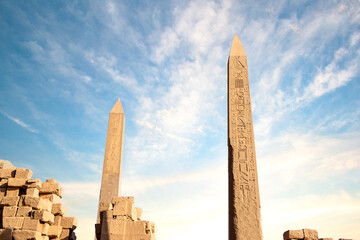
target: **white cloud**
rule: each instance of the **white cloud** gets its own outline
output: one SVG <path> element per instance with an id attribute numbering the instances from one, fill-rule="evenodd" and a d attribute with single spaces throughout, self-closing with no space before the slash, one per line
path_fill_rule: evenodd
<path id="1" fill-rule="evenodd" d="M 38 131 L 34 129 L 29 125 L 20 120 L 21 119 L 15 118 L 2 111 L 0 111 L 1 113 L 9 119 L 17 124 L 28 131 L 32 132 L 33 133 L 38 133 Z"/>

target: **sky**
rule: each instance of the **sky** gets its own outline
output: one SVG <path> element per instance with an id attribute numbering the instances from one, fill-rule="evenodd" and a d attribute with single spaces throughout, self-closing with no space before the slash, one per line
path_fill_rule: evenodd
<path id="1" fill-rule="evenodd" d="M 281 239 L 285 230 L 306 228 L 317 229 L 320 237 L 347 238 L 360 239 L 360 6 L 359 0 L 339 1 L 232 0 L 102 1 L 44 1 L 4 1 L 0 2 L 0 159 L 10 160 L 15 166 L 32 169 L 33 177 L 42 179 L 55 178 L 62 186 L 65 192 L 62 201 L 68 210 L 68 216 L 77 216 L 79 223 L 76 232 L 79 240 L 93 239 L 109 113 L 117 98 L 121 100 L 126 117 L 121 196 L 135 196 L 135 205 L 143 209 L 143 218 L 157 223 L 157 240 L 227 239 L 227 60 L 234 33 L 239 36 L 247 55 L 261 201 L 262 228 L 265 240 Z"/>

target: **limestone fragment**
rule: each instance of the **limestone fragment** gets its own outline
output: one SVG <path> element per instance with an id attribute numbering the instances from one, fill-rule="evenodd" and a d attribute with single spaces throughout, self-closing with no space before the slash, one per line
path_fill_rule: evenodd
<path id="1" fill-rule="evenodd" d="M 0 169 L 0 178 L 8 178 L 6 179 L 10 178 L 13 178 L 15 175 L 15 168 L 6 168 L 4 169 Z"/>
<path id="2" fill-rule="evenodd" d="M 27 188 L 26 191 L 26 195 L 29 196 L 35 197 L 39 197 L 39 189 L 37 188 Z"/>
<path id="3" fill-rule="evenodd" d="M 24 219 L 24 217 L 3 217 L 3 228 L 14 229 L 19 229 L 23 227 Z"/>
<path id="4" fill-rule="evenodd" d="M 48 223 L 53 224 L 54 222 L 54 215 L 51 213 L 47 211 L 43 210 L 37 210 L 32 212 L 32 217 L 35 219 L 39 220 L 44 223 Z"/>
<path id="5" fill-rule="evenodd" d="M 20 206 L 17 211 L 16 216 L 17 217 L 30 217 L 31 211 L 32 211 L 32 207 L 26 206 Z"/>
<path id="6" fill-rule="evenodd" d="M 39 179 L 28 179 L 26 183 L 28 188 L 36 188 L 40 190 L 42 186 L 42 181 Z"/>
<path id="7" fill-rule="evenodd" d="M 304 240 L 318 240 L 318 232 L 316 230 L 308 229 L 303 229 L 304 235 Z"/>
<path id="8" fill-rule="evenodd" d="M 43 239 L 40 232 L 28 230 L 16 230 L 13 232 L 13 236 L 14 240 L 43 240 Z"/>
<path id="9" fill-rule="evenodd" d="M 61 220 L 61 226 L 65 229 L 75 229 L 77 226 L 77 219 L 73 217 L 62 217 Z"/>
<path id="10" fill-rule="evenodd" d="M 2 216 L 5 217 L 15 217 L 16 215 L 16 214 L 18 207 L 16 206 L 5 206 L 3 210 L 3 212 Z"/>
<path id="11" fill-rule="evenodd" d="M 14 168 L 14 167 L 11 163 L 10 161 L 4 160 L 0 160 L 0 169 Z"/>
<path id="12" fill-rule="evenodd" d="M 62 231 L 62 227 L 61 226 L 57 226 L 54 225 L 50 226 L 47 234 L 47 235 L 52 238 L 59 238 Z"/>
<path id="13" fill-rule="evenodd" d="M 1 201 L 1 205 L 6 206 L 14 206 L 18 205 L 20 197 L 16 196 L 6 196 L 4 197 L 3 197 Z"/>
<path id="14" fill-rule="evenodd" d="M 56 203 L 58 204 L 52 204 L 52 209 L 51 213 L 55 215 L 65 216 L 66 214 L 66 208 L 60 203 Z"/>
<path id="15" fill-rule="evenodd" d="M 32 177 L 33 173 L 31 170 L 24 168 L 16 168 L 15 177 L 15 178 L 24 179 L 30 179 Z"/>
<path id="16" fill-rule="evenodd" d="M 28 181 L 25 179 L 9 178 L 8 181 L 8 187 L 24 188 L 28 187 L 27 186 L 26 182 Z"/>
<path id="17" fill-rule="evenodd" d="M 36 219 L 26 218 L 25 217 L 24 222 L 22 229 L 25 230 L 30 230 L 40 232 L 42 232 L 42 225 L 39 220 Z"/>
<path id="18" fill-rule="evenodd" d="M 61 197 L 62 197 L 62 189 L 58 182 L 57 182 L 53 179 L 49 179 L 44 183 L 43 183 L 41 188 L 40 190 L 40 194 L 49 194 L 53 193 Z"/>
<path id="19" fill-rule="evenodd" d="M 6 192 L 6 196 L 15 196 L 15 197 L 19 196 L 20 190 L 19 188 L 13 187 L 7 187 Z"/>
<path id="20" fill-rule="evenodd" d="M 304 238 L 304 234 L 303 230 L 289 230 L 285 232 L 284 232 L 283 236 L 284 240 L 295 239 L 302 239 Z"/>
<path id="21" fill-rule="evenodd" d="M 52 193 L 53 194 L 41 194 L 40 197 L 44 199 L 47 199 L 53 203 L 59 203 L 61 202 L 61 198 L 57 195 Z"/>

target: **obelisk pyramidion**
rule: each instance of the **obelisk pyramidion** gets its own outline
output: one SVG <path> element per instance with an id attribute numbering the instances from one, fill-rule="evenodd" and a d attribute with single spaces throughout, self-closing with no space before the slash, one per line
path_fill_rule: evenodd
<path id="1" fill-rule="evenodd" d="M 113 197 L 118 197 L 120 190 L 121 178 L 122 160 L 123 144 L 124 136 L 125 118 L 123 109 L 119 98 L 110 112 L 109 117 L 107 136 L 105 149 L 103 169 L 99 201 L 99 206 L 98 210 L 97 223 L 101 222 L 100 221 L 100 205 L 103 203 L 110 203 Z"/>
<path id="2" fill-rule="evenodd" d="M 235 35 L 232 44 L 228 61 L 228 160 L 229 194 L 229 240 L 262 240 L 262 235 L 261 224 L 259 192 L 253 128 L 247 64 L 247 58 L 243 47 L 237 35 Z"/>

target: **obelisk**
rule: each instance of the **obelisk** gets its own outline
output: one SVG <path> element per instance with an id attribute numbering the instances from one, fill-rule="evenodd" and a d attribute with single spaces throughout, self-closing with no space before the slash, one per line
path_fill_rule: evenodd
<path id="1" fill-rule="evenodd" d="M 124 134 L 125 118 L 123 109 L 119 98 L 110 112 L 109 116 L 107 136 L 105 150 L 101 184 L 98 213 L 97 219 L 97 223 L 100 223 L 100 209 L 101 204 L 107 204 L 111 202 L 113 197 L 118 197 L 120 189 L 121 176 L 122 160 L 123 144 Z"/>
<path id="2" fill-rule="evenodd" d="M 235 35 L 233 39 L 228 62 L 228 160 L 229 206 L 229 240 L 262 240 L 262 235 L 261 224 L 259 192 L 253 128 L 248 75 L 247 58 L 244 49 L 237 35 Z"/>

